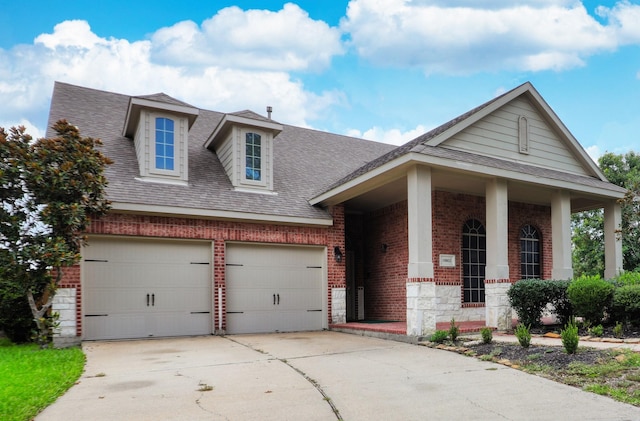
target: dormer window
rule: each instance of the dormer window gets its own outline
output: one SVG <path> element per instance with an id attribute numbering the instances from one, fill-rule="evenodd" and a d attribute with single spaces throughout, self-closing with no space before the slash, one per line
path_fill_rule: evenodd
<path id="1" fill-rule="evenodd" d="M 156 169 L 174 171 L 175 152 L 174 137 L 174 121 L 170 119 L 161 117 L 157 117 L 155 120 L 155 165 Z"/>
<path id="2" fill-rule="evenodd" d="M 188 146 L 189 130 L 199 114 L 199 110 L 164 94 L 156 94 L 142 97 L 131 97 L 124 128 L 123 135 L 133 140 L 139 165 L 139 180 L 145 181 L 184 185 L 188 184 Z"/>
<path id="3" fill-rule="evenodd" d="M 245 155 L 246 153 L 245 162 L 246 163 L 245 174 L 246 180 L 253 181 L 262 181 L 262 154 L 261 135 L 253 132 L 245 133 Z"/>
<path id="4" fill-rule="evenodd" d="M 235 190 L 247 192 L 267 194 L 277 194 L 274 190 L 274 139 L 283 129 L 282 125 L 250 111 L 244 111 L 225 115 L 205 143 L 205 147 L 216 152 Z"/>

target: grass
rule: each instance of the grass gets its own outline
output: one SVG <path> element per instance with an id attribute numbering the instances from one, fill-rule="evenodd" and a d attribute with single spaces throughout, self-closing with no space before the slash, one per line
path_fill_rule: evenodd
<path id="1" fill-rule="evenodd" d="M 4 421 L 24 421 L 33 419 L 38 413 L 52 403 L 75 383 L 82 373 L 85 361 L 85 357 L 80 348 L 54 349 L 40 350 L 37 345 L 15 345 L 5 339 L 0 339 L 0 419 Z"/>
<path id="2" fill-rule="evenodd" d="M 618 401 L 640 406 L 640 354 L 629 350 L 618 350 L 611 350 L 611 358 L 594 364 L 587 364 L 579 362 L 574 362 L 562 369 L 554 368 L 535 362 L 526 363 L 521 367 L 525 371 L 537 374 L 565 384 L 577 387 L 590 392 L 610 397 Z"/>

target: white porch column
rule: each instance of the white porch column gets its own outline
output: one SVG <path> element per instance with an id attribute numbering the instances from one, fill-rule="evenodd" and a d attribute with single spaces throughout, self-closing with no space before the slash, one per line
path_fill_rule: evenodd
<path id="1" fill-rule="evenodd" d="M 417 166 L 409 170 L 407 175 L 408 219 L 408 278 L 434 278 L 434 269 L 432 255 L 432 212 L 431 171 L 429 167 Z"/>
<path id="2" fill-rule="evenodd" d="M 508 202 L 507 181 L 503 179 L 492 179 L 486 183 L 486 246 L 487 252 L 485 277 L 490 280 L 509 279 L 508 250 Z"/>
<path id="3" fill-rule="evenodd" d="M 423 336 L 436 331 L 436 304 L 434 274 L 434 268 L 432 256 L 432 207 L 431 168 L 416 165 L 407 172 L 408 239 L 408 275 L 406 293 L 407 297 L 407 336 Z"/>
<path id="4" fill-rule="evenodd" d="M 604 229 L 605 251 L 605 270 L 604 274 L 606 279 L 613 278 L 623 271 L 622 237 L 620 232 L 621 224 L 621 205 L 616 201 L 611 201 L 604 206 Z"/>
<path id="5" fill-rule="evenodd" d="M 510 280 L 508 260 L 508 191 L 507 180 L 495 178 L 488 181 L 486 185 L 486 245 L 485 292 L 485 309 L 486 325 L 496 327 L 501 330 L 505 330 L 511 327 L 512 312 L 509 303 L 507 292 L 511 285 Z"/>
<path id="6" fill-rule="evenodd" d="M 552 278 L 556 280 L 564 280 L 573 278 L 572 258 L 571 251 L 572 247 L 571 238 L 571 213 L 570 192 L 565 190 L 559 190 L 553 193 L 551 202 L 552 247 L 553 266 L 552 269 Z"/>

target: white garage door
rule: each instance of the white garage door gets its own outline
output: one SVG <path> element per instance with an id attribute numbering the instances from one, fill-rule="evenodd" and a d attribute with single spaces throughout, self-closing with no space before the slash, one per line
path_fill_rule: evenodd
<path id="1" fill-rule="evenodd" d="M 226 245 L 226 283 L 227 333 L 253 333 L 319 330 L 323 329 L 325 317 L 323 293 L 325 258 L 324 249 L 317 247 L 281 246 L 231 243 Z"/>
<path id="2" fill-rule="evenodd" d="M 83 327 L 85 339 L 112 339 L 211 334 L 211 244 L 206 242 L 109 238 L 90 238 L 89 245 L 83 249 L 82 275 L 83 279 Z"/>

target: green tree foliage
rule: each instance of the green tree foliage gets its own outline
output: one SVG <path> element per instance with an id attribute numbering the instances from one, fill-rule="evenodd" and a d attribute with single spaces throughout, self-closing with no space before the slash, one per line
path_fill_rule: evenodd
<path id="1" fill-rule="evenodd" d="M 606 153 L 598 160 L 599 166 L 609 181 L 619 186 L 626 188 L 629 192 L 621 202 L 622 212 L 622 221 L 621 228 L 623 255 L 623 266 L 625 270 L 640 270 L 640 202 L 636 199 L 640 193 L 640 154 L 633 152 L 629 152 L 623 155 Z M 572 216 L 573 243 L 573 265 L 576 276 L 587 275 L 604 275 L 604 220 L 603 211 L 599 209 L 579 213 Z"/>
<path id="2" fill-rule="evenodd" d="M 2 200 L 0 211 L 0 263 L 1 271 L 0 296 L 3 300 L 16 299 L 21 296 L 28 302 L 37 328 L 39 341 L 44 344 L 49 334 L 48 314 L 57 286 L 61 279 L 63 267 L 71 266 L 79 261 L 81 247 L 85 240 L 84 234 L 92 218 L 102 215 L 110 208 L 105 196 L 106 179 L 103 174 L 105 168 L 112 162 L 98 150 L 100 140 L 81 136 L 77 128 L 60 119 L 53 127 L 58 136 L 33 141 L 23 127 L 11 128 L 8 132 L 0 127 L 0 196 Z"/>

